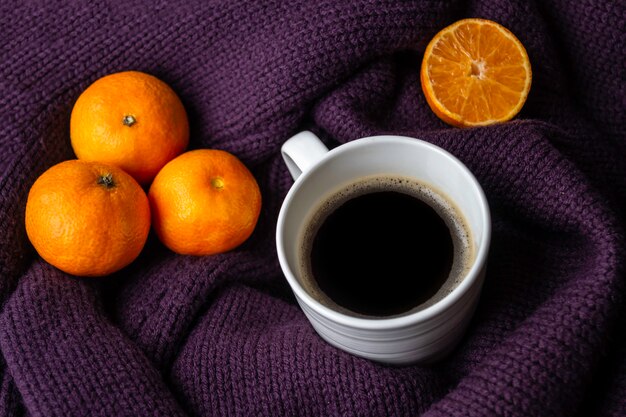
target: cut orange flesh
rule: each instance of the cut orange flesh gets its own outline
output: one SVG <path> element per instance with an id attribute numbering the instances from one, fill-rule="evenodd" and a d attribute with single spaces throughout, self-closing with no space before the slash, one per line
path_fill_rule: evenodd
<path id="1" fill-rule="evenodd" d="M 445 28 L 434 37 L 426 48 L 420 74 L 422 87 L 428 104 L 437 116 L 449 124 L 460 127 L 481 126 L 511 120 L 523 107 L 530 89 L 532 76 L 530 63 L 526 50 L 518 39 L 507 29 L 492 21 L 472 18 L 461 20 Z"/>

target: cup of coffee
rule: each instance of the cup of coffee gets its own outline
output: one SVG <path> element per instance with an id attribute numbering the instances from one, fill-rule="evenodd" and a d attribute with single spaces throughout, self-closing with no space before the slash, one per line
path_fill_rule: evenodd
<path id="1" fill-rule="evenodd" d="M 312 132 L 304 131 L 289 139 L 282 147 L 282 155 L 295 182 L 285 198 L 279 214 L 276 239 L 280 264 L 300 306 L 318 334 L 330 344 L 355 355 L 390 364 L 406 364 L 437 360 L 453 349 L 464 333 L 478 301 L 484 277 L 491 232 L 490 212 L 483 190 L 467 167 L 445 150 L 422 140 L 399 136 L 377 136 L 358 139 L 329 150 Z"/>

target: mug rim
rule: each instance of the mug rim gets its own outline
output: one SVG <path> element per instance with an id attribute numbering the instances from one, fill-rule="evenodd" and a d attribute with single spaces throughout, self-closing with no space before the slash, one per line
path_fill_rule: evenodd
<path id="1" fill-rule="evenodd" d="M 431 319 L 441 314 L 456 303 L 476 284 L 484 265 L 487 259 L 491 237 L 491 219 L 489 206 L 483 190 L 478 181 L 466 165 L 449 152 L 438 146 L 424 140 L 412 137 L 396 135 L 376 135 L 357 139 L 347 142 L 329 150 L 327 154 L 310 169 L 299 176 L 289 190 L 281 206 L 277 222 L 276 244 L 279 261 L 282 271 L 296 297 L 304 302 L 312 309 L 328 319 L 345 326 L 367 330 L 390 329 L 398 329 L 411 326 Z M 482 232 L 483 238 L 477 252 L 471 268 L 463 280 L 450 292 L 434 304 L 416 312 L 385 318 L 372 317 L 368 318 L 351 316 L 326 306 L 309 294 L 300 283 L 291 268 L 285 254 L 283 237 L 285 220 L 291 201 L 302 185 L 309 177 L 315 174 L 324 161 L 350 151 L 355 148 L 364 147 L 380 142 L 384 142 L 424 147 L 443 156 L 451 161 L 468 178 L 474 192 L 478 198 L 481 209 Z"/>

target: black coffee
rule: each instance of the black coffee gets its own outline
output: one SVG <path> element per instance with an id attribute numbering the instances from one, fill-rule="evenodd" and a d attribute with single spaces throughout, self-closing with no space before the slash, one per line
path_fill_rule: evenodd
<path id="1" fill-rule="evenodd" d="M 322 208 L 317 220 L 310 227 L 306 250 L 308 254 L 306 269 L 323 295 L 342 308 L 361 315 L 376 316 L 388 316 L 402 314 L 428 302 L 439 299 L 453 288 L 467 262 L 461 259 L 469 246 L 467 232 L 456 210 L 431 189 L 411 180 L 384 177 L 360 181 L 331 197 Z"/>

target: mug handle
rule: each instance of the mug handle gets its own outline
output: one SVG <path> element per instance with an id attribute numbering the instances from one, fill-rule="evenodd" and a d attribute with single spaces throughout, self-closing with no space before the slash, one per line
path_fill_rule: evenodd
<path id="1" fill-rule="evenodd" d="M 329 150 L 314 133 L 307 131 L 302 131 L 289 139 L 281 146 L 281 153 L 283 158 L 292 177 L 295 180 L 303 173 L 307 171 L 323 158 Z"/>

